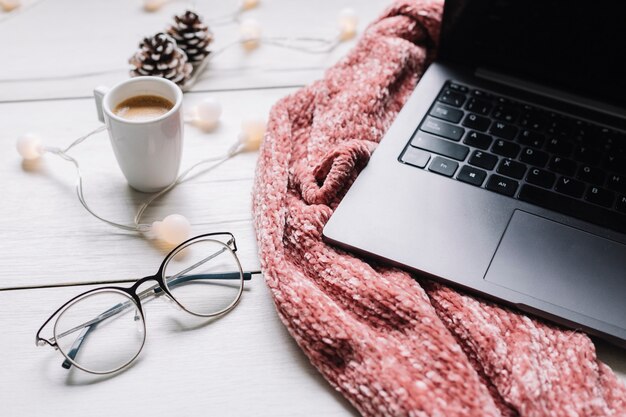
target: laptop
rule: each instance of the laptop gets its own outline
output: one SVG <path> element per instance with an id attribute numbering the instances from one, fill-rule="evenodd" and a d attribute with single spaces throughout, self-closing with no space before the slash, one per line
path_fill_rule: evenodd
<path id="1" fill-rule="evenodd" d="M 626 3 L 608 0 L 589 2 L 545 0 L 449 0 L 445 3 L 438 58 L 431 64 L 371 158 L 324 228 L 324 238 L 332 244 L 443 282 L 626 347 L 626 56 L 624 52 Z"/>

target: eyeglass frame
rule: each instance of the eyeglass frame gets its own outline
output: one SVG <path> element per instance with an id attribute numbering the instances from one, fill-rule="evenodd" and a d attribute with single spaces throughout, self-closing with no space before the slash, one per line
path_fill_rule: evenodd
<path id="1" fill-rule="evenodd" d="M 240 300 L 244 289 L 244 282 L 251 280 L 252 273 L 244 272 L 237 254 L 237 247 L 234 235 L 229 232 L 215 232 L 195 236 L 181 243 L 171 250 L 164 258 L 156 274 L 137 279 L 131 287 L 105 286 L 92 289 L 79 294 L 62 304 L 43 324 L 36 333 L 36 346 L 43 346 L 48 345 L 61 352 L 65 359 L 61 366 L 68 370 L 73 366 L 81 370 L 92 374 L 103 375 L 115 373 L 127 367 L 134 362 L 141 352 L 145 344 L 147 331 L 142 303 L 142 300 L 152 295 L 158 297 L 165 294 L 186 312 L 198 317 L 209 318 L 221 316 L 231 311 L 236 307 Z M 91 325 L 83 324 L 85 330 L 81 332 L 67 354 L 59 346 L 56 339 L 56 325 L 63 312 L 77 300 L 90 294 L 105 291 L 120 292 L 134 303 L 141 317 L 143 328 L 143 338 L 142 343 L 134 356 L 121 366 L 109 371 L 96 371 L 84 368 L 74 360 L 83 341 L 91 329 Z M 241 286 L 235 299 L 226 307 L 214 313 L 202 314 L 192 312 L 179 302 L 169 289 L 164 276 L 165 269 L 170 261 L 182 250 L 195 240 L 201 241 L 214 236 L 230 236 L 226 243 L 213 239 L 209 240 L 221 244 L 232 253 L 238 267 Z M 53 335 L 50 339 L 41 337 L 41 331 L 56 317 L 52 331 Z M 149 281 L 156 281 L 156 284 L 140 292 L 136 292 L 140 286 Z M 204 258 L 202 263 L 207 262 L 217 255 L 224 252 L 217 252 Z M 103 317 L 97 323 L 109 317 Z"/>

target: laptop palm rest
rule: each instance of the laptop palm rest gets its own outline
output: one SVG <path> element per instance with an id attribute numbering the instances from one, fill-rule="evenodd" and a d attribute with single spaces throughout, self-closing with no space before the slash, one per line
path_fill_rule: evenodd
<path id="1" fill-rule="evenodd" d="M 626 311 L 622 305 L 626 297 L 626 245 L 516 209 L 507 227 L 485 276 L 486 280 L 545 302 L 556 305 L 621 328 L 626 325 Z"/>

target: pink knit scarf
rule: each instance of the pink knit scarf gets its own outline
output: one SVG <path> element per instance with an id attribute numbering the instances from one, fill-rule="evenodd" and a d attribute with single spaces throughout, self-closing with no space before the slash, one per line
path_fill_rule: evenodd
<path id="1" fill-rule="evenodd" d="M 280 317 L 304 352 L 329 382 L 365 416 L 626 416 L 626 390 L 606 365 L 597 360 L 593 343 L 583 334 L 559 328 L 398 270 L 376 264 L 322 243 L 321 234 L 324 225 L 382 137 L 434 55 L 442 8 L 441 3 L 403 0 L 395 4 L 367 29 L 355 49 L 327 72 L 325 78 L 279 101 L 272 109 L 267 132 L 258 163 L 253 206 L 262 267 Z"/>

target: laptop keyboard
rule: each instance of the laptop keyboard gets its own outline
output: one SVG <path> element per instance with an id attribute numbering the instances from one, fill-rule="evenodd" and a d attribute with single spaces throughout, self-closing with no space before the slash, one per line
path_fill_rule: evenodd
<path id="1" fill-rule="evenodd" d="M 626 133 L 621 132 L 454 82 L 447 82 L 399 158 L 403 163 L 577 218 L 605 227 L 626 233 Z"/>

